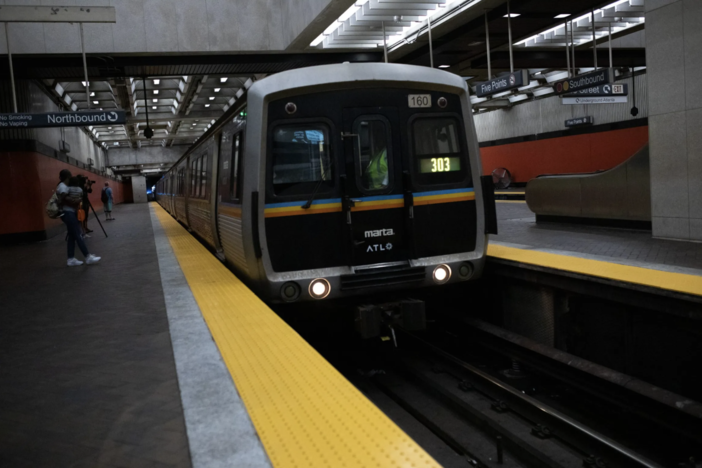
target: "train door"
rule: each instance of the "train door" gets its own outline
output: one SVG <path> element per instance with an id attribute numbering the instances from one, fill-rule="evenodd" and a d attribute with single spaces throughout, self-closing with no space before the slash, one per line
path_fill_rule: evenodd
<path id="1" fill-rule="evenodd" d="M 350 253 L 350 264 L 356 266 L 370 264 L 406 262 L 410 257 L 407 223 L 408 218 L 404 200 L 406 182 L 403 178 L 403 159 L 398 109 L 394 107 L 376 107 L 372 108 L 344 108 L 343 121 L 344 154 L 346 166 L 346 177 L 342 187 L 344 198 L 343 207 Z"/>

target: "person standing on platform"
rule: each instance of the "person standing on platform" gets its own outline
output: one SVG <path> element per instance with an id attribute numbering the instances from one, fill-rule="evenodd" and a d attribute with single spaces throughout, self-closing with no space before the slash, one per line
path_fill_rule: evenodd
<path id="1" fill-rule="evenodd" d="M 105 182 L 105 187 L 102 189 L 101 200 L 103 203 L 106 216 L 106 220 L 116 220 L 112 216 L 113 198 L 113 194 L 112 190 L 109 186 L 109 182 Z"/>
<path id="2" fill-rule="evenodd" d="M 68 184 L 72 176 L 71 172 L 65 169 L 60 172 L 60 181 L 56 191 L 58 199 L 58 203 L 61 208 L 62 212 L 61 218 L 67 228 L 67 253 L 68 257 L 67 266 L 78 266 L 83 264 L 83 262 L 75 258 L 75 244 L 77 243 L 79 248 L 83 254 L 85 259 L 85 263 L 90 264 L 97 263 L 101 258 L 89 253 L 88 249 L 83 239 L 81 227 L 77 217 L 77 211 L 81 202 L 82 196 L 82 190 L 78 187 L 81 193 L 78 197 L 71 196 L 71 191 L 75 192 L 75 187 L 72 191 Z"/>
<path id="3" fill-rule="evenodd" d="M 88 220 L 90 209 L 89 193 L 92 193 L 92 182 L 86 176 L 82 179 L 84 183 L 83 190 L 83 195 L 81 207 L 84 212 L 84 217 L 82 221 L 82 227 L 86 237 L 90 237 L 89 233 L 94 232 L 88 228 Z"/>

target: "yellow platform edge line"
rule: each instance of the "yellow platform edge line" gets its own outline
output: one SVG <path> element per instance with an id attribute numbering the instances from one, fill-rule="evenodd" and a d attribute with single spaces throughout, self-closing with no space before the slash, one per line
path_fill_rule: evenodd
<path id="1" fill-rule="evenodd" d="M 524 204 L 527 202 L 524 200 L 495 200 L 496 203 L 519 203 Z"/>
<path id="2" fill-rule="evenodd" d="M 662 289 L 698 296 L 702 296 L 702 276 L 698 276 L 650 269 L 570 256 L 489 244 L 488 249 L 488 256 L 498 258 L 576 273 Z"/>
<path id="3" fill-rule="evenodd" d="M 160 206 L 152 205 L 208 326 L 273 466 L 277 468 L 340 467 L 436 467 L 440 466 L 419 446 L 348 381 L 255 295 Z"/>

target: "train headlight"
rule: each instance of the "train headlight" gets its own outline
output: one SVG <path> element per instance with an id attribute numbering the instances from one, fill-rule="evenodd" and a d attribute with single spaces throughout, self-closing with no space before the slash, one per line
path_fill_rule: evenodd
<path id="1" fill-rule="evenodd" d="M 293 282 L 287 282 L 281 287 L 280 294 L 283 300 L 287 302 L 292 302 L 298 299 L 300 295 L 301 289 L 297 283 Z"/>
<path id="2" fill-rule="evenodd" d="M 327 280 L 322 278 L 319 278 L 314 280 L 310 283 L 309 290 L 310 295 L 316 299 L 322 299 L 328 296 L 331 290 L 330 284 Z"/>
<path id="3" fill-rule="evenodd" d="M 436 266 L 433 272 L 433 279 L 435 283 L 439 284 L 443 284 L 449 281 L 451 274 L 451 268 L 445 264 L 440 265 Z"/>

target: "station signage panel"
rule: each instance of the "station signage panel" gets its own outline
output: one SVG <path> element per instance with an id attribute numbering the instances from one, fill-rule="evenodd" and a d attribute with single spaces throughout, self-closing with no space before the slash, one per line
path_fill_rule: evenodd
<path id="1" fill-rule="evenodd" d="M 109 111 L 62 112 L 38 113 L 10 113 L 0 114 L 0 128 L 31 128 L 54 127 L 71 127 L 76 126 L 80 127 L 91 126 L 117 124 L 122 124 L 126 123 L 126 112 L 119 110 L 111 110 Z"/>
<path id="2" fill-rule="evenodd" d="M 486 97 L 498 93 L 525 86 L 529 83 L 529 75 L 528 70 L 520 70 L 513 73 L 506 74 L 488 81 L 476 83 L 475 87 L 477 97 Z"/>
<path id="3" fill-rule="evenodd" d="M 571 127 L 576 127 L 590 125 L 594 124 L 594 119 L 591 115 L 579 118 L 569 119 L 565 121 L 565 126 L 570 128 Z"/>
<path id="4" fill-rule="evenodd" d="M 585 89 L 574 93 L 566 94 L 565 97 L 571 97 L 590 96 L 595 97 L 618 96 L 628 96 L 628 84 L 618 83 L 620 84 L 608 84 Z"/>
<path id="5" fill-rule="evenodd" d="M 577 91 L 604 85 L 611 84 L 614 80 L 614 73 L 613 69 L 609 68 L 607 69 L 603 69 L 569 78 L 554 83 L 553 86 L 554 91 L 559 95 L 573 93 Z"/>
<path id="6" fill-rule="evenodd" d="M 609 104 L 628 103 L 628 96 L 592 97 L 585 96 L 581 97 L 562 97 L 562 104 L 566 105 L 597 104 Z"/>

